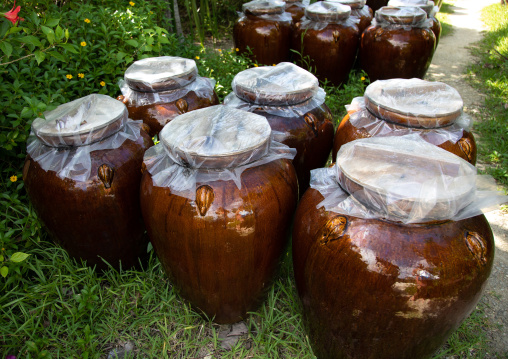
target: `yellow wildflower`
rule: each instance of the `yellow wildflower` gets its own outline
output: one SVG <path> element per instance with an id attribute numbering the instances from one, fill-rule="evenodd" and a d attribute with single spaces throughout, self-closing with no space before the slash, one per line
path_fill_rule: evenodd
<path id="1" fill-rule="evenodd" d="M 276 66 L 276 64 L 271 65 L 274 66 Z"/>
<path id="2" fill-rule="evenodd" d="M 362 76 L 361 79 L 361 81 L 365 81 L 366 78 Z"/>
<path id="3" fill-rule="evenodd" d="M 84 20 L 85 23 L 90 23 L 91 22 L 90 19 L 86 18 Z"/>
<path id="4" fill-rule="evenodd" d="M 201 58 L 198 56 L 194 57 L 198 60 Z"/>
<path id="5" fill-rule="evenodd" d="M 10 181 L 12 182 L 16 182 L 17 181 L 17 177 L 18 176 L 14 175 L 10 177 Z"/>
<path id="6" fill-rule="evenodd" d="M 84 73 L 78 73 L 78 77 L 80 78 L 84 78 Z"/>
<path id="7" fill-rule="evenodd" d="M 222 50 L 220 49 L 217 50 L 220 52 L 222 52 Z"/>
<path id="8" fill-rule="evenodd" d="M 101 80 L 100 85 L 104 87 L 106 84 L 103 80 L 102 82 Z"/>
<path id="9" fill-rule="evenodd" d="M 85 41 L 83 41 L 79 44 L 83 47 L 85 47 L 87 45 Z"/>
<path id="10" fill-rule="evenodd" d="M 239 50 L 239 48 L 234 49 L 236 50 L 237 53 Z"/>
<path id="11" fill-rule="evenodd" d="M 130 1 L 129 4 L 130 6 L 134 6 L 136 4 L 134 2 Z"/>
<path id="12" fill-rule="evenodd" d="M 70 74 L 68 74 L 67 73 L 66 78 L 70 80 L 71 79 L 74 77 Z"/>
<path id="13" fill-rule="evenodd" d="M 256 64 L 253 65 L 256 67 L 258 67 L 258 65 Z"/>

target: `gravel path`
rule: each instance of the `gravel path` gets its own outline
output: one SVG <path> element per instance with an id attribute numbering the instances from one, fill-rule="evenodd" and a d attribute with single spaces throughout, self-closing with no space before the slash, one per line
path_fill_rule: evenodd
<path id="1" fill-rule="evenodd" d="M 448 15 L 455 31 L 450 35 L 442 38 L 433 59 L 432 64 L 426 77 L 426 79 L 444 82 L 456 88 L 464 99 L 465 111 L 474 117 L 483 108 L 485 95 L 478 92 L 467 83 L 464 75 L 467 65 L 475 61 L 468 48 L 481 39 L 484 28 L 480 18 L 481 8 L 497 2 L 499 0 L 457 0 L 453 6 L 454 14 Z M 508 358 L 508 215 L 499 211 L 488 213 L 487 217 L 495 234 L 496 250 L 494 265 L 482 302 L 487 305 L 486 314 L 492 325 L 489 329 L 491 340 L 489 344 L 489 358 Z"/>

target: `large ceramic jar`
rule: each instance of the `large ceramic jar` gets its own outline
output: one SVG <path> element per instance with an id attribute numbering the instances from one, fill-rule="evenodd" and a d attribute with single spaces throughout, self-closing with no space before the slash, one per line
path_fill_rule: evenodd
<path id="1" fill-rule="evenodd" d="M 338 2 L 345 5 L 350 6 L 351 10 L 350 17 L 359 19 L 358 27 L 361 35 L 365 29 L 371 24 L 373 17 L 374 11 L 367 5 L 365 0 L 327 0 L 333 2 Z"/>
<path id="2" fill-rule="evenodd" d="M 472 311 L 480 298 L 491 270 L 494 257 L 494 244 L 491 229 L 481 211 L 483 192 L 475 191 L 476 170 L 472 165 L 454 155 L 422 141 L 399 138 L 373 138 L 358 140 L 342 147 L 335 167 L 313 171 L 311 186 L 301 200 L 295 216 L 293 234 L 293 260 L 296 284 L 303 306 L 304 319 L 314 353 L 319 358 L 370 358 L 387 359 L 428 358 L 443 345 L 448 337 Z"/>
<path id="3" fill-rule="evenodd" d="M 217 323 L 234 323 L 246 317 L 248 312 L 255 310 L 263 301 L 287 242 L 289 229 L 297 201 L 297 177 L 291 161 L 296 151 L 273 140 L 269 124 L 262 116 L 225 106 L 215 106 L 179 116 L 160 132 L 161 142 L 145 153 L 144 162 L 146 166 L 141 185 L 141 206 L 148 233 L 157 255 L 169 277 L 182 296 L 195 308 Z"/>
<path id="4" fill-rule="evenodd" d="M 318 81 L 312 74 L 291 63 L 282 63 L 274 67 L 260 67 L 248 69 L 236 75 L 232 83 L 233 92 L 226 97 L 224 101 L 225 105 L 249 111 L 266 117 L 272 129 L 277 132 L 277 139 L 298 151 L 293 161 L 298 177 L 300 196 L 308 188 L 310 177 L 310 170 L 324 166 L 329 156 L 333 140 L 333 128 L 331 112 L 325 103 L 325 93 L 323 89 L 319 88 Z"/>
<path id="5" fill-rule="evenodd" d="M 296 0 L 284 0 L 285 4 L 285 11 L 291 14 L 293 24 L 297 23 L 305 14 L 305 9 L 307 5 L 308 7 L 309 0 L 302 0 L 304 1 Z"/>
<path id="6" fill-rule="evenodd" d="M 121 102 L 104 95 L 93 94 L 60 106 L 45 114 L 45 119 L 37 118 L 32 125 L 23 172 L 23 178 L 28 195 L 38 216 L 45 226 L 50 237 L 61 245 L 73 258 L 85 260 L 88 265 L 103 269 L 108 267 L 105 261 L 115 268 L 129 268 L 139 263 L 139 257 L 146 255 L 148 241 L 141 215 L 139 200 L 139 186 L 141 179 L 141 166 L 145 150 L 153 145 L 151 138 L 145 131 L 142 122 L 129 120 L 127 109 Z"/>
<path id="7" fill-rule="evenodd" d="M 431 28 L 436 38 L 436 49 L 439 42 L 441 31 L 441 24 L 435 16 L 440 9 L 435 5 L 433 1 L 429 0 L 391 0 L 388 2 L 388 6 L 393 6 L 397 7 L 402 6 L 415 6 L 419 7 L 425 11 L 430 24 L 430 28 Z"/>
<path id="8" fill-rule="evenodd" d="M 290 41 L 292 17 L 290 13 L 284 11 L 286 5 L 283 1 L 273 0 L 255 0 L 242 5 L 243 13 L 234 25 L 233 32 L 234 43 L 239 52 L 249 54 L 252 60 L 256 61 L 260 64 L 271 65 L 290 60 L 290 49 L 289 45 Z"/>
<path id="9" fill-rule="evenodd" d="M 349 73 L 354 63 L 359 44 L 360 32 L 357 24 L 360 20 L 350 17 L 351 7 L 335 2 L 321 1 L 308 6 L 305 11 L 305 18 L 295 25 L 291 41 L 291 48 L 297 52 L 296 62 L 302 66 L 306 64 L 315 68 L 316 76 L 322 81 L 327 80 L 337 86 L 347 81 Z"/>
<path id="10" fill-rule="evenodd" d="M 435 50 L 436 38 L 430 27 L 425 11 L 417 7 L 384 7 L 375 12 L 375 18 L 371 26 L 366 29 L 362 35 L 359 54 L 360 66 L 368 75 L 371 81 L 394 78 L 423 78 L 429 67 Z"/>
<path id="11" fill-rule="evenodd" d="M 146 58 L 135 62 L 125 71 L 124 80 L 119 83 L 122 95 L 117 98 L 125 103 L 129 112 L 129 117 L 135 120 L 141 120 L 149 126 L 151 136 L 158 134 L 163 127 L 176 116 L 194 110 L 218 104 L 219 100 L 214 90 L 215 81 L 210 79 L 198 76 L 198 71 L 194 60 L 177 57 L 164 56 L 152 58 Z"/>
<path id="12" fill-rule="evenodd" d="M 354 99 L 348 109 L 348 113 L 340 123 L 335 134 L 332 154 L 334 161 L 337 153 L 344 144 L 360 138 L 386 136 L 401 136 L 409 134 L 415 134 L 421 137 L 426 141 L 442 148 L 462 158 L 474 165 L 477 157 L 477 146 L 473 135 L 469 128 L 470 122 L 470 117 L 462 113 L 463 103 L 461 96 L 453 87 L 439 82 L 430 82 L 418 79 L 393 79 L 389 80 L 378 80 L 368 86 L 363 97 Z"/>

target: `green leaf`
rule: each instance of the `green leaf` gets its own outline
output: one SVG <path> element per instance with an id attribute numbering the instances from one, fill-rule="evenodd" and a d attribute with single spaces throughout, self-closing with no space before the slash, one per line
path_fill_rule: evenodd
<path id="1" fill-rule="evenodd" d="M 166 38 L 168 37 L 163 36 L 159 36 L 158 38 L 158 42 L 161 44 L 170 44 L 170 41 Z"/>
<path id="2" fill-rule="evenodd" d="M 8 272 L 8 267 L 4 266 L 0 268 L 0 275 L 5 278 L 7 276 Z"/>
<path id="3" fill-rule="evenodd" d="M 36 51 L 35 54 L 34 54 L 38 64 L 39 64 L 44 60 L 46 55 L 45 54 L 44 52 L 40 51 Z"/>
<path id="4" fill-rule="evenodd" d="M 148 45 L 153 45 L 154 41 L 154 38 L 152 37 L 148 37 L 146 40 L 146 41 Z"/>
<path id="5" fill-rule="evenodd" d="M 139 45 L 139 44 L 136 40 L 130 39 L 131 40 L 126 40 L 125 43 L 134 47 L 138 47 Z"/>
<path id="6" fill-rule="evenodd" d="M 18 40 L 19 41 L 23 43 L 31 44 L 38 47 L 42 47 L 43 46 L 41 42 L 35 36 L 29 35 L 24 37 L 23 37 Z"/>
<path id="7" fill-rule="evenodd" d="M 60 61 L 64 62 L 66 61 L 66 57 L 57 51 L 51 51 L 47 53 L 53 57 Z"/>
<path id="8" fill-rule="evenodd" d="M 65 37 L 63 29 L 59 26 L 58 25 L 55 31 L 56 38 L 59 40 L 61 40 Z"/>
<path id="9" fill-rule="evenodd" d="M 41 29 L 46 36 L 48 33 L 55 32 L 52 29 L 46 26 L 41 26 Z"/>
<path id="10" fill-rule="evenodd" d="M 4 260 L 4 256 L 2 255 L 0 255 L 0 262 L 3 262 Z"/>
<path id="11" fill-rule="evenodd" d="M 3 51 L 5 55 L 10 56 L 13 49 L 11 44 L 5 41 L 1 42 L 0 43 L 0 49 Z"/>
<path id="12" fill-rule="evenodd" d="M 14 252 L 10 258 L 10 261 L 17 263 L 24 261 L 27 257 L 28 259 L 29 254 L 28 254 L 21 252 Z"/>
<path id="13" fill-rule="evenodd" d="M 7 35 L 14 33 L 19 32 L 24 29 L 22 27 L 18 27 L 14 26 L 12 27 L 7 31 L 6 35 Z"/>
<path id="14" fill-rule="evenodd" d="M 65 38 L 68 40 L 70 36 L 68 29 L 65 29 L 64 34 L 65 32 Z"/>
<path id="15" fill-rule="evenodd" d="M 58 24 L 60 20 L 61 19 L 49 19 L 46 21 L 46 25 L 50 27 L 54 27 L 54 26 L 58 25 Z"/>
<path id="16" fill-rule="evenodd" d="M 79 53 L 78 52 L 74 46 L 70 44 L 60 44 L 61 47 L 65 49 L 65 50 L 75 54 Z"/>

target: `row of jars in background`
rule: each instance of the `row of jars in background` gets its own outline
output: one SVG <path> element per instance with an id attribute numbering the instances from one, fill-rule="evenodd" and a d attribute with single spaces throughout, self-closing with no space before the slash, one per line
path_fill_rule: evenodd
<path id="1" fill-rule="evenodd" d="M 436 8 L 432 1 L 391 0 L 388 7 L 383 7 L 376 12 L 374 21 L 372 10 L 366 5 L 364 0 L 338 0 L 317 2 L 306 7 L 298 7 L 276 0 L 255 0 L 243 5 L 243 14 L 235 23 L 233 35 L 236 47 L 243 53 L 251 54 L 252 58 L 261 64 L 271 65 L 294 58 L 295 62 L 301 66 L 312 67 L 318 78 L 322 81 L 327 80 L 336 86 L 345 82 L 356 60 L 359 67 L 367 73 L 372 81 L 391 78 L 423 78 L 430 64 L 440 36 L 441 26 L 435 16 Z M 296 21 L 304 12 L 305 16 Z"/>
<path id="2" fill-rule="evenodd" d="M 126 71 L 122 102 L 95 94 L 64 105 L 34 121 L 23 174 L 29 196 L 48 233 L 75 257 L 86 259 L 89 265 L 106 268 L 103 258 L 113 266 L 129 267 L 147 252 L 143 221 L 156 253 L 172 282 L 192 305 L 219 323 L 237 322 L 261 304 L 288 239 L 288 233 L 300 194 L 308 185 L 310 169 L 323 167 L 332 146 L 333 128 L 324 93 L 313 75 L 291 63 L 248 69 L 234 77 L 232 94 L 228 95 L 223 106 L 207 106 L 216 100 L 211 81 L 199 77 L 193 60 L 166 57 L 139 61 Z M 297 211 L 293 236 L 295 277 L 309 327 L 312 346 L 319 357 L 353 356 L 416 357 L 432 352 L 475 306 L 493 262 L 492 235 L 484 216 L 462 218 L 455 214 L 473 202 L 472 165 L 435 147 L 449 142 L 462 151 L 465 137 L 472 152 L 463 152 L 468 160 L 474 161 L 475 145 L 462 116 L 462 102 L 458 93 L 447 85 L 416 80 L 376 81 L 368 87 L 363 101 L 357 99 L 335 136 L 342 137 L 338 156 L 359 137 L 382 137 L 383 144 L 371 143 L 340 161 L 341 172 L 315 177 Z M 363 216 L 360 211 L 340 212 L 338 183 L 353 194 L 361 187 L 368 190 L 359 198 L 364 208 L 385 208 L 384 218 Z M 397 193 L 393 194 L 379 181 L 383 171 L 390 176 Z M 447 181 L 460 187 L 441 187 L 433 181 L 444 173 Z M 155 120 L 163 128 L 159 133 L 141 123 Z M 341 136 L 346 122 L 356 129 L 352 136 Z M 147 132 L 158 133 L 160 143 L 154 147 Z M 195 98 L 207 108 L 198 109 L 189 103 Z M 400 139 L 407 134 L 417 135 L 417 140 Z M 130 120 L 127 115 L 143 114 L 141 119 Z M 379 316 L 378 306 L 391 310 Z M 385 327 L 391 319 L 397 328 Z M 405 331 L 404 341 L 394 340 Z M 428 193 L 415 187 L 421 183 Z M 354 172 L 343 166 L 352 163 Z M 323 210 L 322 200 L 330 199 Z M 341 208 L 357 208 L 348 203 Z M 419 220 L 429 224 L 413 224 Z"/>

